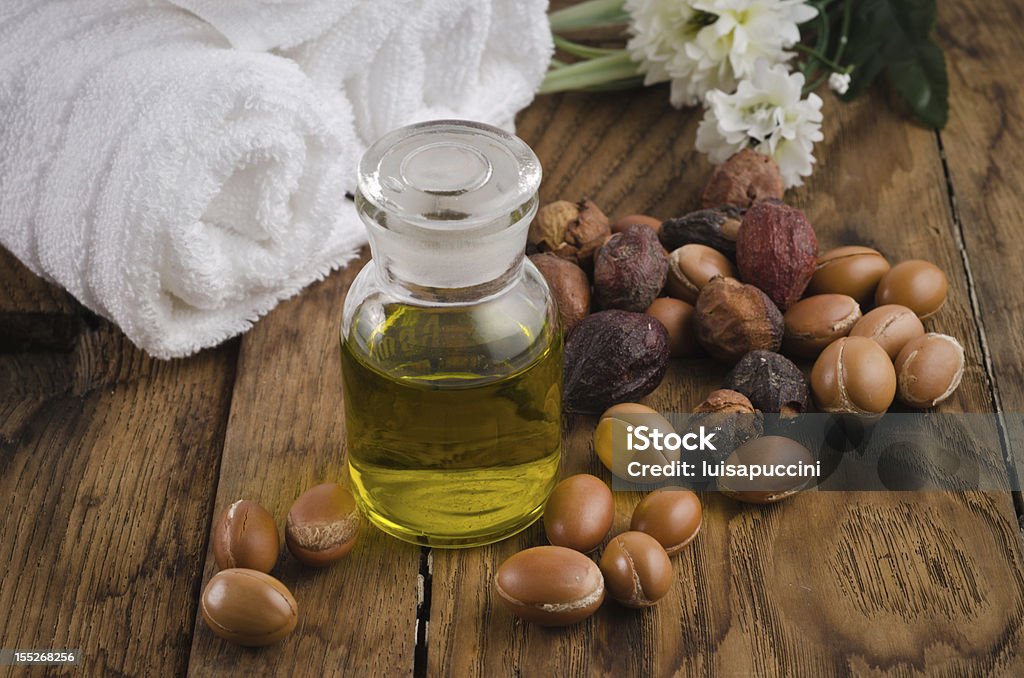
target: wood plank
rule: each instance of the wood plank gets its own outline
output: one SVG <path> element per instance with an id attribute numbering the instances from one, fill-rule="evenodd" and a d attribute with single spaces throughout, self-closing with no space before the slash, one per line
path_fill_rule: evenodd
<path id="1" fill-rule="evenodd" d="M 301 492 L 318 483 L 338 480 L 347 475 L 343 451 L 345 434 L 338 345 L 341 310 L 346 289 L 368 256 L 278 307 L 243 338 L 213 517 L 239 497 L 257 500 L 277 518 L 281 530 L 290 505 Z M 290 639 L 258 652 L 229 645 L 212 634 L 198 618 L 188 673 L 197 676 L 226 675 L 395 675 L 412 673 L 414 661 L 420 548 L 393 539 L 367 526 L 347 559 L 324 571 L 302 566 L 286 554 L 273 572 L 294 592 L 300 611 L 300 623 Z M 207 581 L 217 570 L 211 553 L 207 554 L 203 581 Z"/>
<path id="2" fill-rule="evenodd" d="M 1024 561 L 1010 497 L 1004 493 L 836 493 L 808 493 L 770 508 L 743 506 L 706 492 L 703 535 L 676 560 L 677 586 L 654 610 L 635 612 L 607 603 L 593 619 L 570 629 L 550 630 L 519 623 L 496 601 L 491 584 L 497 565 L 512 552 L 545 542 L 539 524 L 500 545 L 464 552 L 432 551 L 433 580 L 427 651 L 430 675 L 690 674 L 833 675 L 894 670 L 900 674 L 1021 673 Z M 819 167 L 810 184 L 788 197 L 806 209 L 824 248 L 852 242 L 876 246 L 895 259 L 917 256 L 932 259 L 951 275 L 951 301 L 929 326 L 963 339 L 970 364 L 962 387 L 944 411 L 990 411 L 992 406 L 952 228 L 941 162 L 932 133 L 907 124 L 877 95 L 848 106 L 826 96 L 826 141 L 818 146 Z M 709 166 L 691 149 L 700 113 L 671 111 L 664 88 L 617 95 L 542 97 L 521 117 L 520 132 L 539 154 L 546 171 L 543 201 L 590 195 L 613 216 L 638 212 L 670 217 L 693 207 Z M 647 402 L 664 411 L 687 411 L 718 385 L 725 371 L 702 361 L 679 361 Z M 590 442 L 594 419 L 576 417 L 567 431 L 563 474 L 591 471 L 610 479 L 593 458 Z M 623 530 L 638 497 L 616 492 L 616 530 Z"/>
<path id="3" fill-rule="evenodd" d="M 1007 0 L 985 3 L 939 3 L 939 35 L 946 52 L 950 84 L 951 109 L 949 122 L 941 137 L 950 172 L 951 187 L 955 195 L 956 208 L 981 321 L 981 337 L 986 343 L 995 376 L 994 395 L 1004 411 L 1009 413 L 1011 440 L 1018 476 L 1024 478 L 1024 424 L 1019 413 L 1024 412 L 1024 339 L 1020 329 L 1024 324 L 1024 288 L 1020 280 L 1024 250 L 1024 206 L 1020 198 L 1020 186 L 1024 178 L 1024 123 L 1019 114 L 1024 108 L 1024 94 L 1018 84 L 1024 75 L 1024 47 L 1019 36 L 1024 14 L 1019 3 Z"/>
<path id="4" fill-rule="evenodd" d="M 0 351 L 52 349 L 69 350 L 72 346 L 75 338 L 83 329 L 82 308 L 62 289 L 43 280 L 31 272 L 7 250 L 0 246 Z"/>
<path id="5" fill-rule="evenodd" d="M 144 357 L 114 328 L 102 323 L 81 335 L 70 353 L 38 352 L 0 355 L 0 611 L 0 648 L 80 648 L 83 659 L 79 669 L 86 675 L 180 675 L 186 669 L 209 515 L 234 370 L 235 343 L 186 360 L 163 362 Z"/>

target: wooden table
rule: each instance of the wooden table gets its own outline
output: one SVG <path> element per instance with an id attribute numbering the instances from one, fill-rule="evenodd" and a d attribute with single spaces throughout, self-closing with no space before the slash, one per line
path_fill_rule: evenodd
<path id="1" fill-rule="evenodd" d="M 218 641 L 196 617 L 198 594 L 214 570 L 208 539 L 215 514 L 237 497 L 256 499 L 280 519 L 303 488 L 344 474 L 342 396 L 336 343 L 342 299 L 362 260 L 278 307 L 245 336 L 187 360 L 156 362 L 132 347 L 118 330 L 0 255 L 0 647 L 81 648 L 88 675 L 535 675 L 708 673 L 790 675 L 1024 674 L 1024 554 L 1018 522 L 1022 506 L 1011 493 L 812 493 L 766 508 L 744 506 L 707 492 L 703 533 L 675 562 L 679 581 L 655 610 L 637 613 L 608 604 L 592 620 L 560 631 L 519 624 L 496 601 L 491 584 L 497 564 L 517 550 L 544 542 L 540 526 L 492 547 L 463 551 L 420 550 L 368 528 L 347 560 L 329 570 L 312 572 L 284 556 L 275 571 L 300 601 L 301 620 L 295 635 L 268 650 L 241 649 Z M 876 247 L 894 259 L 920 257 L 937 262 L 951 277 L 950 302 L 929 326 L 963 340 L 970 368 L 946 411 L 1024 412 L 1024 288 L 1024 213 L 1018 196 L 1024 181 L 1021 13 L 1014 0 L 986 3 L 941 3 L 940 37 L 949 61 L 952 109 L 948 127 L 940 134 L 908 124 L 880 92 L 848 106 L 824 94 L 826 127 L 813 179 L 787 197 L 807 211 L 824 248 L 852 242 Z M 519 133 L 537 150 L 545 169 L 543 200 L 591 196 L 612 216 L 644 211 L 664 218 L 691 210 L 710 167 L 692 148 L 700 112 L 671 110 L 664 87 L 641 92 L 541 97 L 519 119 Z M 705 361 L 677 361 L 648 403 L 664 410 L 685 411 L 720 383 L 724 370 Z M 604 472 L 589 449 L 593 419 L 573 418 L 566 435 L 565 472 Z M 618 495 L 616 529 L 625 527 L 635 496 Z"/>

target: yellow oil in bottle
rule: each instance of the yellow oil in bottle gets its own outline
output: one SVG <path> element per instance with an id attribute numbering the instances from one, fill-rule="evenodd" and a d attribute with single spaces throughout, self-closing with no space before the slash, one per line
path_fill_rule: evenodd
<path id="1" fill-rule="evenodd" d="M 361 313 L 342 344 L 349 469 L 354 491 L 364 513 L 382 530 L 407 541 L 434 546 L 463 547 L 486 544 L 516 533 L 536 520 L 556 480 L 561 448 L 561 399 L 562 341 L 557 325 L 549 320 L 537 327 L 536 312 L 516 314 L 516 300 L 504 299 L 471 308 L 422 308 L 395 303 L 384 305 L 378 313 Z"/>

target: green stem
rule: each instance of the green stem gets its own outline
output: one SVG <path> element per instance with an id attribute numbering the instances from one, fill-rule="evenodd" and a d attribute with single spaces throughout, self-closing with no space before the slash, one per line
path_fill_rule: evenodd
<path id="1" fill-rule="evenodd" d="M 540 88 L 539 93 L 543 94 L 601 86 L 638 75 L 638 69 L 626 50 L 619 50 L 611 54 L 550 70 Z"/>
<path id="2" fill-rule="evenodd" d="M 629 15 L 624 9 L 624 0 L 587 0 L 578 4 L 553 12 L 549 16 L 549 21 L 552 32 L 586 28 L 602 25 L 624 23 L 628 21 Z"/>
<path id="3" fill-rule="evenodd" d="M 571 41 L 556 35 L 553 36 L 555 46 L 565 52 L 572 55 L 588 59 L 607 55 L 615 53 L 621 50 L 594 47 Z"/>
<path id="4" fill-rule="evenodd" d="M 843 14 L 839 42 L 834 59 L 837 63 L 841 63 L 841 59 L 846 47 L 848 40 L 849 29 L 851 21 L 853 4 L 851 0 L 844 0 Z"/>
<path id="5" fill-rule="evenodd" d="M 816 49 L 812 48 L 801 43 L 797 43 L 794 47 L 799 52 L 806 54 L 827 67 L 832 71 L 839 72 L 845 72 L 845 68 L 826 56 Z"/>

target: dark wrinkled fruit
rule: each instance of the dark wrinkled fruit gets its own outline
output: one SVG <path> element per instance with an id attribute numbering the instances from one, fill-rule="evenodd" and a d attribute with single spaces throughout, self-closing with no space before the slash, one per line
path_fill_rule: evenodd
<path id="1" fill-rule="evenodd" d="M 778 413 L 784 417 L 796 416 L 806 410 L 809 394 L 808 384 L 803 374 L 795 364 L 780 354 L 768 351 L 758 350 L 749 353 L 742 358 L 726 378 L 725 387 L 743 394 L 748 397 L 755 408 L 768 413 Z"/>
<path id="2" fill-rule="evenodd" d="M 660 383 L 667 368 L 669 357 L 669 340 L 667 332 L 662 324 L 649 315 L 617 310 L 598 312 L 585 318 L 567 340 L 565 350 L 564 387 L 564 407 L 568 412 L 601 413 L 614 404 L 635 400 L 653 391 Z"/>
<path id="3" fill-rule="evenodd" d="M 618 309 L 637 312 L 646 310 L 656 298 L 665 284 L 669 266 L 667 254 L 662 247 L 654 230 L 644 225 L 632 225 L 612 237 L 596 252 L 594 267 L 594 296 L 599 306 L 604 309 Z"/>
<path id="4" fill-rule="evenodd" d="M 744 215 L 737 242 L 736 258 L 741 280 L 762 289 L 783 312 L 799 300 L 807 287 L 816 268 L 818 248 L 815 232 L 801 210 L 776 202 L 761 202 L 752 206 Z"/>
<path id="5" fill-rule="evenodd" d="M 757 152 L 749 148 L 745 148 L 732 156 L 724 163 L 716 167 L 702 193 L 702 202 L 704 207 L 712 207 L 722 205 L 732 205 L 740 207 L 748 207 L 757 201 L 769 199 L 782 199 L 784 192 L 784 185 L 779 167 L 771 157 Z"/>
<path id="6" fill-rule="evenodd" d="M 590 199 L 584 199 L 574 204 L 567 201 L 559 201 L 544 206 L 539 210 L 528 232 L 528 245 L 540 252 L 548 251 L 577 263 L 586 270 L 591 270 L 593 262 L 593 253 L 601 245 L 611 232 L 608 218 Z"/>
<path id="7" fill-rule="evenodd" d="M 700 244 L 712 247 L 732 259 L 736 253 L 736 243 L 741 223 L 742 212 L 739 208 L 723 207 L 721 208 L 699 210 L 677 218 L 664 221 L 659 232 L 659 237 L 665 249 L 671 252 L 687 244 Z"/>
<path id="8" fill-rule="evenodd" d="M 708 431 L 715 433 L 715 450 L 698 451 L 694 453 L 698 459 L 713 462 L 723 461 L 734 449 L 751 439 L 763 434 L 763 414 L 756 410 L 748 398 L 739 392 L 726 389 L 719 389 L 710 393 L 706 399 L 696 407 L 693 414 L 687 416 L 687 425 L 679 430 L 696 431 L 701 425 Z"/>
<path id="9" fill-rule="evenodd" d="M 781 346 L 783 335 L 783 318 L 775 304 L 758 288 L 727 278 L 713 278 L 701 291 L 696 303 L 696 320 L 698 340 L 708 353 L 718 360 L 728 363 L 734 363 L 751 350 L 764 350 L 777 351 Z"/>

